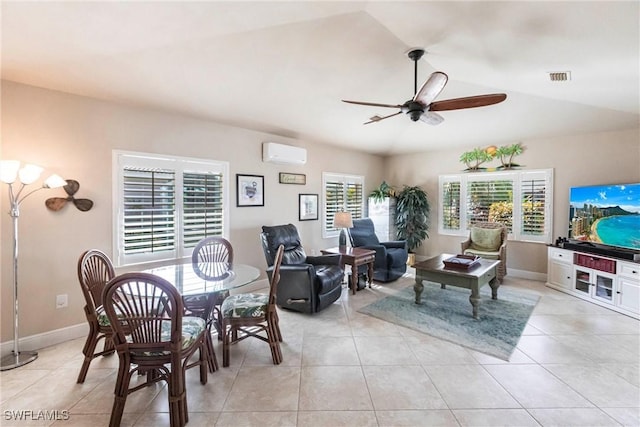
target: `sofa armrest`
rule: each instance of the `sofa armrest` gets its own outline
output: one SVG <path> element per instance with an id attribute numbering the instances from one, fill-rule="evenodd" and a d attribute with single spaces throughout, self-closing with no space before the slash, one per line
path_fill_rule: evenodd
<path id="1" fill-rule="evenodd" d="M 387 260 L 387 249 L 384 245 L 380 244 L 378 245 L 371 245 L 359 246 L 359 248 L 372 250 L 376 251 L 374 263 L 374 268 L 386 268 Z"/>
<path id="2" fill-rule="evenodd" d="M 276 302 L 279 306 L 293 309 L 303 312 L 312 313 L 317 304 L 317 299 L 314 287 L 315 269 L 313 265 L 309 264 L 291 264 L 280 266 L 280 281 L 277 288 Z M 272 266 L 266 270 L 270 279 L 273 269 Z"/>
<path id="3" fill-rule="evenodd" d="M 461 242 L 461 254 L 463 254 L 465 250 L 469 248 L 471 245 L 471 239 L 469 238 L 468 237 L 465 241 Z"/>
<path id="4" fill-rule="evenodd" d="M 507 253 L 506 246 L 506 241 L 500 246 L 499 251 L 499 255 L 501 260 L 503 260 L 503 262 L 506 266 Z"/>

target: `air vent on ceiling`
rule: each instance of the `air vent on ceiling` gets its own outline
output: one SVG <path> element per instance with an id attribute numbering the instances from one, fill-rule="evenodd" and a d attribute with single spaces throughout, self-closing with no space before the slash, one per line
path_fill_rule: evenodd
<path id="1" fill-rule="evenodd" d="M 547 73 L 549 74 L 550 81 L 554 82 L 558 82 L 567 81 L 571 80 L 571 72 L 569 71 L 563 71 L 561 72 L 551 72 Z"/>

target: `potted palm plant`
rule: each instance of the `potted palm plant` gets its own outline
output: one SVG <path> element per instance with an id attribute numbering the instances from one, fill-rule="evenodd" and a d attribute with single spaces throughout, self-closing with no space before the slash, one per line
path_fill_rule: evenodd
<path id="1" fill-rule="evenodd" d="M 410 260 L 409 264 L 412 265 L 415 257 L 413 251 L 421 245 L 428 236 L 430 207 L 427 194 L 425 191 L 418 186 L 406 186 L 396 195 L 396 219 L 395 223 L 397 230 L 398 239 L 407 240 L 408 248 L 410 255 Z"/>

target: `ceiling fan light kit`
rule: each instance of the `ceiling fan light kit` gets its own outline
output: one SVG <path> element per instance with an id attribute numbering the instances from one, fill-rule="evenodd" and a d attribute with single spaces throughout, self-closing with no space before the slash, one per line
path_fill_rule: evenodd
<path id="1" fill-rule="evenodd" d="M 408 57 L 414 62 L 414 97 L 402 104 L 387 104 L 346 100 L 341 100 L 346 103 L 369 106 L 389 108 L 396 108 L 400 110 L 396 113 L 384 116 L 375 115 L 363 124 L 378 122 L 403 113 L 409 116 L 412 121 L 422 121 L 431 125 L 436 125 L 442 122 L 445 118 L 434 112 L 473 108 L 496 104 L 504 101 L 507 96 L 503 93 L 480 95 L 433 102 L 444 88 L 448 81 L 448 77 L 445 73 L 438 71 L 432 73 L 418 91 L 417 85 L 418 77 L 418 62 L 423 56 L 426 50 L 419 48 L 414 48 L 407 52 Z"/>

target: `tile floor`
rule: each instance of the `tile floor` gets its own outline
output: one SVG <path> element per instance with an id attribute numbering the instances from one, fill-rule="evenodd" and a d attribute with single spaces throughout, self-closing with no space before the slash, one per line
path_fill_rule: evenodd
<path id="1" fill-rule="evenodd" d="M 640 426 L 640 321 L 546 288 L 542 283 L 506 276 L 503 286 L 528 289 L 542 296 L 509 363 L 356 312 L 357 308 L 413 282 L 411 277 L 350 295 L 344 288 L 341 301 L 313 316 L 281 311 L 284 363 L 274 367 L 266 343 L 249 339 L 232 348 L 232 366 L 209 375 L 209 384 L 201 386 L 196 368 L 188 371 L 188 400 L 190 420 L 187 426 L 604 426 Z M 0 373 L 1 426 L 45 425 L 64 426 L 106 426 L 109 422 L 117 362 L 116 356 L 94 360 L 84 384 L 75 383 L 81 360 L 82 339 L 78 339 L 40 350 L 40 357 L 28 366 Z M 126 405 L 122 426 L 168 426 L 167 397 L 164 383 L 131 394 Z M 11 411 L 69 410 L 69 419 L 54 421 L 33 419 L 21 422 L 11 420 Z M 221 360 L 221 349 L 216 347 L 217 355 Z"/>

